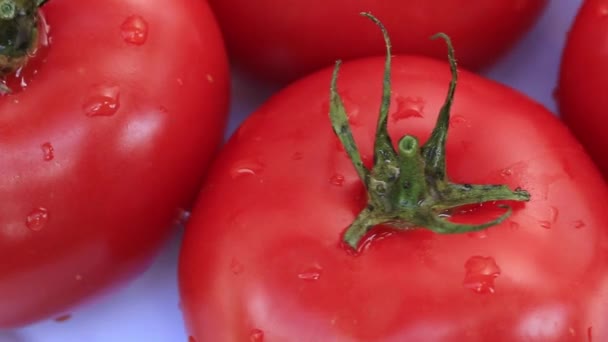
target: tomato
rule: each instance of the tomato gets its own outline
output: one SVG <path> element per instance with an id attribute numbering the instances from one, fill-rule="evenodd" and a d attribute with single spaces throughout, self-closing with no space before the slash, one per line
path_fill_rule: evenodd
<path id="1" fill-rule="evenodd" d="M 439 31 L 449 34 L 460 51 L 459 60 L 461 65 L 476 70 L 491 64 L 507 51 L 535 22 L 547 4 L 547 0 L 514 1 L 510 0 L 478 1 L 445 0 L 419 1 L 387 0 L 305 0 L 285 1 L 263 0 L 252 1 L 242 0 L 209 0 L 210 4 L 215 12 L 225 37 L 228 50 L 238 66 L 258 78 L 273 81 L 286 82 L 294 80 L 310 72 L 332 64 L 337 58 L 346 59 L 383 54 L 383 45 L 366 26 L 360 24 L 359 12 L 370 11 L 382 19 L 391 33 L 396 53 L 414 53 L 443 59 L 444 49 L 428 41 L 428 37 Z"/>
<path id="2" fill-rule="evenodd" d="M 346 62 L 338 74 L 337 90 L 349 117 L 340 116 L 340 102 L 329 91 L 333 71 L 325 69 L 288 86 L 274 96 L 247 119 L 230 139 L 212 166 L 187 226 L 180 257 L 179 280 L 182 305 L 190 341 L 581 341 L 607 340 L 608 290 L 608 212 L 603 209 L 608 198 L 608 187 L 582 147 L 555 115 L 516 91 L 462 70 L 453 103 L 444 100 L 451 72 L 446 63 L 422 57 L 398 56 L 393 59 L 390 88 L 383 90 L 381 75 L 385 60 L 375 57 Z M 485 205 L 460 206 L 446 212 L 440 210 L 467 203 L 467 190 L 483 195 L 486 190 L 497 194 L 484 199 Z M 381 111 L 390 115 L 378 118 L 382 93 L 390 100 Z M 352 240 L 359 227 L 372 230 Z M 445 160 L 450 183 L 445 181 Z M 399 153 L 388 151 L 397 145 Z"/>
<path id="3" fill-rule="evenodd" d="M 608 58 L 608 51 L 600 44 L 608 38 L 608 1 L 589 0 L 584 2 L 568 35 L 565 48 L 563 53 L 557 95 L 560 113 L 563 119 L 586 148 L 602 171 L 605 177 L 608 177 L 608 136 L 603 131 L 608 118 L 608 114 L 605 109 L 608 105 L 608 98 L 605 93 L 608 88 L 608 66 L 605 62 Z"/>
<path id="4" fill-rule="evenodd" d="M 42 7 L 46 25 L 41 21 L 38 50 L 25 66 L 6 76 L 6 85 L 12 92 L 0 98 L 0 259 L 0 328 L 15 327 L 39 320 L 71 313 L 77 304 L 108 292 L 146 269 L 163 243 L 170 235 L 181 208 L 188 208 L 194 199 L 205 170 L 221 141 L 226 120 L 229 90 L 228 63 L 219 29 L 206 2 L 197 0 L 99 1 L 51 0 Z M 51 27 L 46 37 L 45 26 Z"/>

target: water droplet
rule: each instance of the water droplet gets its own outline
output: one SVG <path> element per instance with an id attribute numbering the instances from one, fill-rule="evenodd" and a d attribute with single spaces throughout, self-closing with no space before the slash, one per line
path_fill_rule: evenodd
<path id="1" fill-rule="evenodd" d="M 27 227 L 28 228 L 33 231 L 39 231 L 43 229 L 47 222 L 49 218 L 48 211 L 46 208 L 40 207 L 31 211 L 28 215 L 25 222 Z"/>
<path id="2" fill-rule="evenodd" d="M 557 208 L 552 206 L 548 209 L 550 209 L 550 219 L 553 223 L 557 222 L 558 216 L 559 216 L 559 212 Z"/>
<path id="3" fill-rule="evenodd" d="M 292 156 L 292 159 L 295 160 L 299 160 L 303 159 L 303 153 L 299 152 L 295 152 Z"/>
<path id="4" fill-rule="evenodd" d="M 235 179 L 243 176 L 252 175 L 254 176 L 259 174 L 263 171 L 264 165 L 260 162 L 256 160 L 242 160 L 237 162 L 235 166 L 232 168 L 231 175 L 233 179 Z"/>
<path id="5" fill-rule="evenodd" d="M 500 275 L 501 271 L 495 261 L 492 257 L 474 256 L 466 260 L 465 267 L 466 273 L 463 285 L 477 293 L 484 294 L 495 292 L 494 283 L 496 278 Z"/>
<path id="6" fill-rule="evenodd" d="M 505 178 L 511 176 L 513 174 L 513 170 L 510 168 L 506 168 L 502 170 L 501 169 L 500 175 Z"/>
<path id="7" fill-rule="evenodd" d="M 540 221 L 538 221 L 538 222 L 540 226 L 541 227 L 545 229 L 551 229 L 552 227 L 552 225 L 550 221 L 542 220 Z"/>
<path id="8" fill-rule="evenodd" d="M 184 82 L 182 78 L 177 78 L 176 81 L 177 82 L 179 86 L 183 86 L 184 84 Z"/>
<path id="9" fill-rule="evenodd" d="M 76 274 L 75 276 L 75 280 L 78 281 L 82 281 L 83 277 L 81 274 Z"/>
<path id="10" fill-rule="evenodd" d="M 235 275 L 239 275 L 240 274 L 244 271 L 244 267 L 237 259 L 233 258 L 230 263 L 230 268 L 231 272 Z"/>
<path id="11" fill-rule="evenodd" d="M 71 314 L 67 314 L 58 317 L 54 319 L 54 321 L 60 323 L 70 320 L 72 317 L 72 315 Z"/>
<path id="12" fill-rule="evenodd" d="M 144 44 L 147 38 L 148 32 L 148 25 L 146 21 L 140 16 L 136 15 L 131 16 L 127 17 L 120 27 L 121 31 L 121 35 L 125 42 L 135 45 L 140 45 Z"/>
<path id="13" fill-rule="evenodd" d="M 299 273 L 298 274 L 298 278 L 304 280 L 315 281 L 321 278 L 322 269 L 319 265 L 315 265 L 313 266 L 308 268 Z"/>
<path id="14" fill-rule="evenodd" d="M 461 115 L 454 115 L 450 118 L 449 122 L 449 126 L 452 127 L 454 127 L 458 125 L 461 125 L 467 123 L 467 121 L 465 117 Z M 467 127 L 469 127 L 468 124 Z"/>
<path id="15" fill-rule="evenodd" d="M 250 342 L 263 342 L 264 340 L 264 333 L 262 330 L 258 329 L 252 329 L 251 333 L 250 334 Z"/>
<path id="16" fill-rule="evenodd" d="M 573 225 L 575 229 L 580 229 L 586 226 L 586 225 L 582 220 L 578 220 L 574 222 Z"/>
<path id="17" fill-rule="evenodd" d="M 96 116 L 112 116 L 117 112 L 120 106 L 119 99 L 119 86 L 104 85 L 94 87 L 89 96 L 85 101 L 82 107 L 86 115 L 91 117 Z"/>
<path id="18" fill-rule="evenodd" d="M 206 74 L 206 78 L 209 83 L 214 83 L 215 79 L 214 81 L 214 77 L 210 74 Z"/>
<path id="19" fill-rule="evenodd" d="M 472 238 L 484 239 L 488 237 L 488 234 L 486 229 L 474 232 L 471 232 L 467 234 L 467 235 Z"/>
<path id="20" fill-rule="evenodd" d="M 414 117 L 418 117 L 419 118 L 423 117 L 423 113 L 425 102 L 421 97 L 408 97 L 396 96 L 395 100 L 397 107 L 395 111 L 391 116 L 394 122 L 403 119 Z"/>
<path id="21" fill-rule="evenodd" d="M 54 159 L 54 149 L 51 143 L 49 142 L 47 142 L 43 144 L 42 143 L 41 147 L 43 154 L 43 160 L 46 161 L 50 161 Z"/>
<path id="22" fill-rule="evenodd" d="M 341 186 L 345 183 L 344 182 L 345 179 L 343 175 L 336 173 L 330 177 L 330 183 L 337 186 Z"/>

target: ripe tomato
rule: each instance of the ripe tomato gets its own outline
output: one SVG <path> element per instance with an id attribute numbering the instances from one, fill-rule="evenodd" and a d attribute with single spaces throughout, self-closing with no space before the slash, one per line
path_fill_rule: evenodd
<path id="1" fill-rule="evenodd" d="M 209 0 L 224 34 L 229 53 L 242 68 L 260 78 L 283 82 L 293 80 L 314 70 L 331 65 L 337 58 L 346 59 L 383 54 L 383 46 L 374 34 L 361 25 L 358 14 L 363 11 L 369 11 L 382 18 L 391 33 L 396 53 L 414 53 L 439 58 L 445 55 L 440 45 L 430 43 L 427 38 L 439 31 L 449 34 L 460 51 L 459 60 L 462 65 L 472 69 L 479 69 L 492 63 L 507 50 L 532 26 L 547 4 L 548 0 L 527 0 L 521 1 L 503 0 L 481 1 L 443 0 L 419 1 L 387 0 L 306 0 L 286 1 L 264 0 Z"/>
<path id="2" fill-rule="evenodd" d="M 608 117 L 608 98 L 606 94 L 608 87 L 608 51 L 597 43 L 608 40 L 608 1 L 598 0 L 588 0 L 583 3 L 568 36 L 563 54 L 557 96 L 561 116 L 577 137 L 583 144 L 603 172 L 604 176 L 608 177 L 608 136 L 604 131 Z"/>
<path id="3" fill-rule="evenodd" d="M 238 129 L 212 167 L 187 227 L 180 259 L 180 293 L 190 341 L 527 341 L 608 340 L 607 316 L 608 286 L 608 212 L 602 209 L 608 198 L 608 189 L 588 156 L 563 124 L 543 107 L 511 89 L 462 70 L 450 120 L 444 108 L 437 125 L 444 130 L 430 136 L 436 116 L 443 104 L 450 73 L 447 64 L 426 58 L 401 56 L 393 58 L 392 91 L 382 91 L 382 58 L 372 58 L 346 63 L 340 72 L 338 87 L 364 165 L 375 164 L 367 176 L 360 163 L 348 159 L 354 144 L 341 144 L 332 131 L 327 115 L 330 107 L 336 133 L 347 137 L 346 118 L 336 124 L 337 101 L 329 97 L 331 70 L 325 70 L 295 83 L 274 96 Z M 423 228 L 395 232 L 391 225 L 400 225 L 404 216 L 419 227 L 443 230 L 445 222 L 482 223 L 503 212 L 493 205 L 461 207 L 450 220 L 428 214 L 453 198 L 453 193 L 496 188 L 465 184 L 506 184 L 510 190 L 520 186 L 530 192 L 514 189 L 513 194 L 526 194 L 530 202 L 506 202 L 513 208 L 489 229 L 463 234 L 440 234 Z M 350 243 L 350 233 L 364 213 L 388 207 L 385 217 L 371 215 L 365 225 L 383 224 L 369 233 L 356 253 L 340 241 Z M 375 136 L 377 116 L 381 93 L 391 98 L 388 133 L 394 144 Z M 439 181 L 442 162 L 430 163 L 443 154 L 442 144 L 436 144 L 449 125 L 446 171 L 455 185 Z M 399 148 L 398 161 L 413 157 L 413 163 L 393 164 L 395 154 L 386 152 L 396 144 Z M 421 152 L 426 163 L 410 152 L 420 150 L 414 137 L 426 142 Z M 431 226 L 416 224 L 428 218 Z M 429 195 L 411 199 L 416 192 Z"/>
<path id="4" fill-rule="evenodd" d="M 51 0 L 42 7 L 50 30 L 47 39 L 42 25 L 40 46 L 33 59 L 5 80 L 13 92 L 0 98 L 0 261 L 0 328 L 19 326 L 55 315 L 69 314 L 76 304 L 122 283 L 144 270 L 170 233 L 180 209 L 191 205 L 205 169 L 221 140 L 226 119 L 229 87 L 228 65 L 219 30 L 206 2 L 197 0 L 99 1 Z"/>

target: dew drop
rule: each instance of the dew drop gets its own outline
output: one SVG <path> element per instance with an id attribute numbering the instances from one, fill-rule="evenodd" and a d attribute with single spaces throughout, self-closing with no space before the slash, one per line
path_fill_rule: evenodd
<path id="1" fill-rule="evenodd" d="M 250 342 L 263 342 L 264 340 L 264 333 L 262 330 L 258 329 L 252 329 L 250 333 Z"/>
<path id="2" fill-rule="evenodd" d="M 477 293 L 484 294 L 493 293 L 495 292 L 494 283 L 496 278 L 500 275 L 501 271 L 494 259 L 492 257 L 474 256 L 466 261 L 465 265 L 466 275 L 463 283 L 464 287 L 472 290 Z"/>
<path id="3" fill-rule="evenodd" d="M 31 211 L 28 215 L 25 222 L 27 227 L 28 228 L 33 231 L 38 231 L 42 230 L 48 221 L 49 217 L 47 208 L 40 207 Z"/>
<path id="4" fill-rule="evenodd" d="M 402 120 L 407 118 L 416 117 L 420 118 L 423 117 L 425 102 L 421 97 L 408 97 L 396 96 L 395 100 L 397 107 L 395 111 L 391 116 L 394 121 Z"/>
<path id="5" fill-rule="evenodd" d="M 50 161 L 54 159 L 54 149 L 51 143 L 50 142 L 46 142 L 41 145 L 41 147 L 43 154 L 43 160 L 46 161 Z"/>
<path id="6" fill-rule="evenodd" d="M 581 220 L 576 220 L 578 221 L 574 221 L 573 225 L 575 229 L 580 229 L 586 226 L 586 224 Z"/>
<path id="7" fill-rule="evenodd" d="M 233 258 L 230 263 L 230 268 L 231 272 L 235 275 L 239 275 L 240 274 L 244 271 L 244 267 L 237 259 Z"/>
<path id="8" fill-rule="evenodd" d="M 550 209 L 550 218 L 551 222 L 556 223 L 558 219 L 559 213 L 558 209 L 555 207 L 551 206 Z"/>
<path id="9" fill-rule="evenodd" d="M 472 238 L 483 239 L 487 238 L 488 236 L 487 230 L 484 229 L 479 231 L 467 233 L 468 236 Z"/>
<path id="10" fill-rule="evenodd" d="M 126 18 L 120 27 L 122 37 L 124 41 L 130 44 L 136 45 L 140 45 L 144 44 L 147 38 L 148 32 L 148 24 L 141 16 L 133 15 Z"/>
<path id="11" fill-rule="evenodd" d="M 454 115 L 450 118 L 449 122 L 449 126 L 452 127 L 454 127 L 458 125 L 461 125 L 467 123 L 467 121 L 465 117 L 461 115 Z"/>
<path id="12" fill-rule="evenodd" d="M 308 268 L 299 273 L 298 274 L 298 278 L 303 280 L 314 281 L 320 279 L 322 271 L 321 267 L 317 265 Z"/>
<path id="13" fill-rule="evenodd" d="M 538 222 L 540 226 L 541 227 L 545 229 L 551 229 L 552 227 L 552 225 L 550 221 L 544 220 L 540 220 L 542 221 L 538 221 Z"/>
<path id="14" fill-rule="evenodd" d="M 344 182 L 345 179 L 343 175 L 336 173 L 330 177 L 330 183 L 337 186 L 341 186 L 345 183 Z"/>
<path id="15" fill-rule="evenodd" d="M 240 178 L 240 177 L 249 175 L 253 176 L 258 175 L 263 171 L 264 165 L 260 162 L 256 160 L 242 160 L 237 162 L 235 166 L 232 168 L 231 175 L 233 179 Z"/>
<path id="16" fill-rule="evenodd" d="M 509 177 L 513 175 L 513 170 L 510 168 L 506 168 L 502 170 L 501 169 L 500 175 L 503 177 Z"/>
<path id="17" fill-rule="evenodd" d="M 112 116 L 117 112 L 120 106 L 119 99 L 119 87 L 117 86 L 104 85 L 95 87 L 85 101 L 82 107 L 86 115 L 91 117 L 98 116 Z"/>
<path id="18" fill-rule="evenodd" d="M 58 317 L 54 319 L 54 321 L 60 323 L 65 322 L 71 319 L 72 317 L 72 315 L 71 314 L 67 314 Z"/>

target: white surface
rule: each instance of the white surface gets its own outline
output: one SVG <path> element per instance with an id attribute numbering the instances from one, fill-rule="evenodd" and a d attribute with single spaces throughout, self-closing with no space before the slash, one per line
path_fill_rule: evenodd
<path id="1" fill-rule="evenodd" d="M 72 319 L 59 323 L 54 321 L 44 322 L 22 329 L 0 333 L 0 342 L 162 342 L 187 341 L 178 304 L 176 264 L 180 237 L 176 236 L 168 244 L 151 269 L 125 288 L 81 309 L 73 314 Z M 559 63 L 566 34 L 580 4 L 580 0 L 557 0 L 551 2 L 548 9 L 537 25 L 521 42 L 518 46 L 493 68 L 483 74 L 489 77 L 518 89 L 555 112 L 556 108 L 552 95 L 556 82 Z M 235 79 L 229 131 L 227 135 L 270 94 L 272 90 Z"/>

